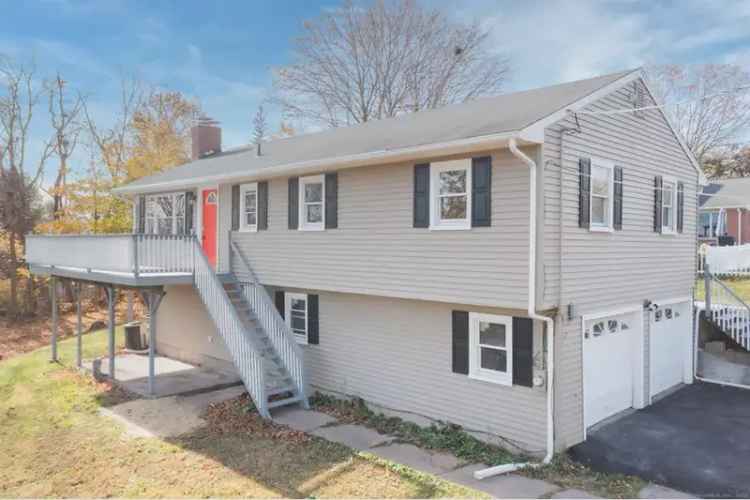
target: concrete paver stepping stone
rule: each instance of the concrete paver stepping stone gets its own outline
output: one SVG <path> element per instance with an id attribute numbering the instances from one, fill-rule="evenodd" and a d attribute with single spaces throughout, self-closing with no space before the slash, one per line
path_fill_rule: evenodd
<path id="1" fill-rule="evenodd" d="M 310 432 L 323 426 L 336 422 L 336 419 L 324 413 L 312 410 L 306 410 L 302 408 L 286 407 L 274 411 L 272 417 L 274 422 L 287 426 L 295 430 L 305 432 Z"/>
<path id="2" fill-rule="evenodd" d="M 439 474 L 448 472 L 458 467 L 459 463 L 458 459 L 452 455 L 443 453 L 433 453 L 410 444 L 397 443 L 393 443 L 386 446 L 381 446 L 367 450 L 367 451 L 387 460 L 408 466 L 419 471 L 431 474 Z"/>
<path id="3" fill-rule="evenodd" d="M 695 498 L 695 496 L 693 495 L 666 487 L 651 483 L 643 488 L 639 493 L 639 498 L 644 499 L 656 498 L 657 499 L 676 499 Z"/>
<path id="4" fill-rule="evenodd" d="M 556 493 L 551 496 L 552 499 L 597 499 L 603 497 L 596 496 L 585 491 L 577 489 L 566 489 Z"/>
<path id="5" fill-rule="evenodd" d="M 515 474 L 504 474 L 480 480 L 474 479 L 473 472 L 488 467 L 483 464 L 473 464 L 439 476 L 445 479 L 487 493 L 496 498 L 536 498 L 545 497 L 559 490 L 558 486 L 545 481 L 529 478 Z"/>
<path id="6" fill-rule="evenodd" d="M 381 434 L 374 430 L 361 426 L 350 424 L 345 424 L 318 428 L 312 432 L 313 435 L 348 446 L 351 448 L 362 451 L 377 446 L 392 442 L 395 438 L 391 436 Z"/>

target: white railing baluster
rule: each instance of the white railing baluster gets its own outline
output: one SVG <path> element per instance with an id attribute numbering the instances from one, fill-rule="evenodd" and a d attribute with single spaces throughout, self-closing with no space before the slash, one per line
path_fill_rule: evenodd
<path id="1" fill-rule="evenodd" d="M 706 311 L 706 317 L 712 320 L 712 322 L 744 349 L 750 350 L 750 306 L 711 272 L 710 267 L 706 274 L 707 278 L 706 285 L 706 294 L 711 297 L 705 306 L 710 309 Z"/>
<path id="2" fill-rule="evenodd" d="M 235 242 L 231 241 L 232 252 L 238 257 L 248 278 L 249 282 L 244 284 L 241 289 L 245 298 L 249 303 L 265 332 L 271 341 L 275 350 L 295 384 L 304 406 L 309 407 L 306 392 L 306 384 L 303 353 L 296 341 L 294 335 L 278 312 L 275 305 L 262 284 L 258 280 L 244 255 Z"/>

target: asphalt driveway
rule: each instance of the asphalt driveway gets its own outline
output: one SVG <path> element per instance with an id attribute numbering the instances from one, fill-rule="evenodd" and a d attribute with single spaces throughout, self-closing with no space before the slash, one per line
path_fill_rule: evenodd
<path id="1" fill-rule="evenodd" d="M 605 425 L 589 433 L 587 441 L 571 449 L 573 457 L 599 471 L 634 474 L 655 482 L 702 497 L 750 497 L 750 390 L 700 383 L 696 383 L 683 388 L 648 407 Z"/>

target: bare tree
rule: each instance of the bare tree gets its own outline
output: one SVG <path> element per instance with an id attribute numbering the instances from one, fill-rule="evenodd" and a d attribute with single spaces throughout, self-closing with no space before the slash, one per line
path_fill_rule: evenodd
<path id="1" fill-rule="evenodd" d="M 732 147 L 750 126 L 750 74 L 738 66 L 732 65 L 711 65 L 685 66 L 670 65 L 649 68 L 647 72 L 648 78 L 656 93 L 656 98 L 667 105 L 665 109 L 697 159 L 702 165 L 710 157 L 720 155 Z"/>
<path id="2" fill-rule="evenodd" d="M 348 0 L 339 8 L 304 24 L 304 34 L 293 42 L 294 64 L 276 69 L 274 79 L 275 97 L 288 117 L 330 126 L 359 123 L 464 101 L 480 96 L 499 92 L 509 73 L 508 59 L 489 47 L 489 33 L 476 23 L 469 26 L 453 22 L 437 10 L 425 10 L 414 0 L 375 0 L 368 7 Z"/>
<path id="3" fill-rule="evenodd" d="M 263 105 L 259 105 L 255 115 L 253 119 L 253 144 L 259 145 L 263 141 L 266 136 L 267 130 L 267 120 Z"/>
<path id="4" fill-rule="evenodd" d="M 54 81 L 48 83 L 49 91 L 49 108 L 50 120 L 53 131 L 53 151 L 59 162 L 58 169 L 53 188 L 53 215 L 55 219 L 59 218 L 64 207 L 65 188 L 68 172 L 68 160 L 77 147 L 78 140 L 84 124 L 80 121 L 83 105 L 83 97 L 78 93 L 71 98 L 66 93 L 67 82 L 58 73 Z"/>
<path id="5" fill-rule="evenodd" d="M 34 66 L 18 65 L 4 58 L 0 63 L 0 229 L 8 234 L 10 265 L 9 273 L 10 283 L 10 301 L 8 314 L 10 318 L 16 319 L 19 313 L 18 302 L 18 270 L 21 264 L 17 248 L 19 244 L 25 249 L 25 235 L 33 229 L 35 220 L 38 216 L 37 200 L 45 163 L 52 153 L 52 141 L 44 141 L 35 163 L 28 159 L 28 147 L 31 139 L 30 128 L 35 109 L 44 92 L 36 83 Z"/>

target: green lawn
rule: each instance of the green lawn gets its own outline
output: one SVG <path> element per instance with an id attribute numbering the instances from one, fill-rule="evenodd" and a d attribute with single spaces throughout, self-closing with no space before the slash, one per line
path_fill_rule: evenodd
<path id="1" fill-rule="evenodd" d="M 253 423 L 262 433 L 247 429 L 248 415 L 236 405 L 225 408 L 218 421 L 210 419 L 206 427 L 175 439 L 127 438 L 114 421 L 98 415 L 100 405 L 112 404 L 118 393 L 67 367 L 74 363 L 74 338 L 60 343 L 62 365 L 49 362 L 49 347 L 0 362 L 0 496 L 120 496 L 133 497 L 176 496 L 403 497 L 478 496 L 477 492 L 401 467 L 394 467 L 363 457 L 342 446 L 297 433 L 281 432 L 265 423 Z M 85 357 L 99 355 L 106 350 L 106 332 L 98 332 L 84 337 Z M 234 419 L 246 423 L 236 427 L 220 424 Z"/>
<path id="2" fill-rule="evenodd" d="M 734 279 L 730 278 L 724 278 L 720 280 L 729 287 L 735 293 L 746 302 L 750 304 L 750 278 L 738 278 Z M 700 301 L 704 300 L 705 294 L 705 286 L 702 278 L 696 279 L 696 285 L 695 298 Z"/>

